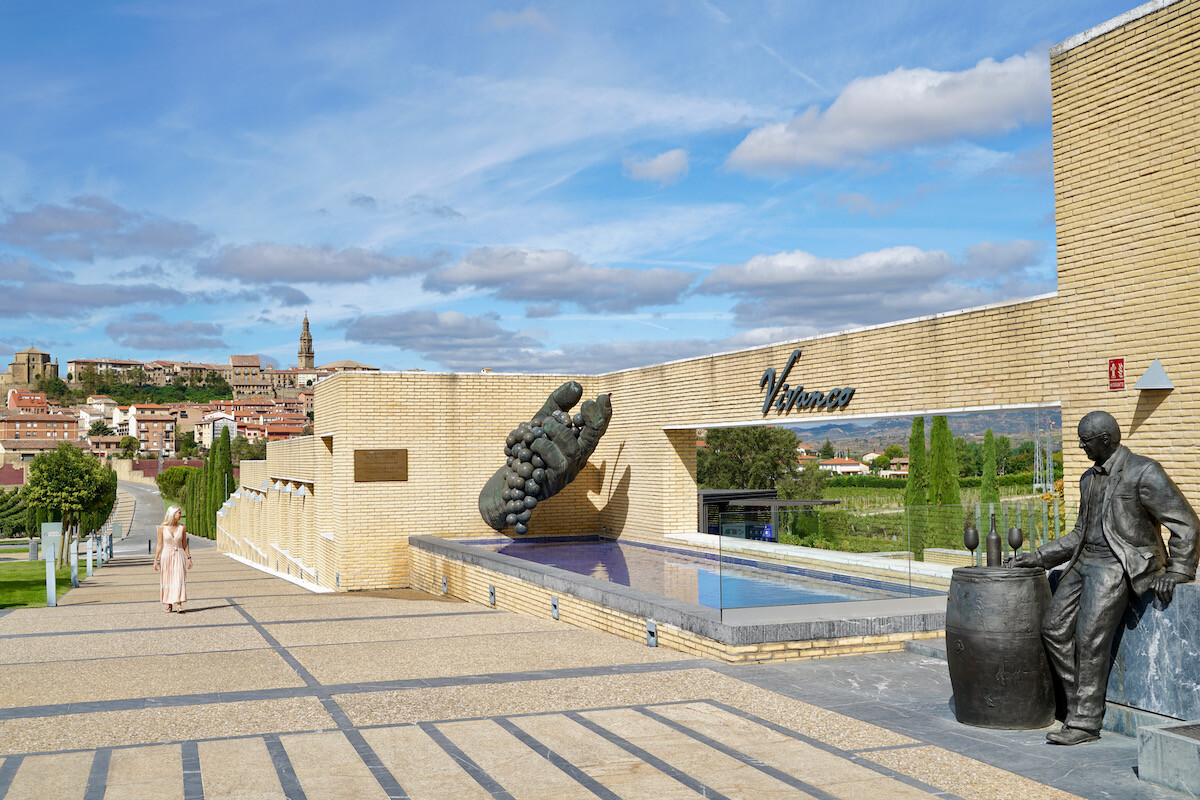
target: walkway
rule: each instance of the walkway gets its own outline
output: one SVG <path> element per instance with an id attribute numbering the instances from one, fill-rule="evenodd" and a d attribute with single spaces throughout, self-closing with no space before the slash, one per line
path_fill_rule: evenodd
<path id="1" fill-rule="evenodd" d="M 151 571 L 141 507 L 116 559 L 53 608 L 0 611 L 0 800 L 24 798 L 311 798 L 513 798 L 786 798 L 915 800 L 932 797 L 988 800 L 1085 797 L 1154 798 L 1179 797 L 1135 781 L 1130 741 L 1108 736 L 1098 744 L 1068 749 L 1045 746 L 1040 733 L 998 733 L 965 728 L 952 722 L 944 663 L 909 653 L 824 660 L 787 666 L 734 668 L 573 627 L 408 591 L 315 595 L 228 559 L 198 542 L 185 613 L 167 615 L 157 601 L 157 576 Z M 158 515 L 162 506 L 151 492 L 132 492 Z"/>

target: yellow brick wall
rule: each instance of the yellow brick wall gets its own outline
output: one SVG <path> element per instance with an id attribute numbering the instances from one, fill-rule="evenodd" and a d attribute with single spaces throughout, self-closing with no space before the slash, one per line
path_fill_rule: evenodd
<path id="1" fill-rule="evenodd" d="M 1060 311 L 1057 320 L 1056 368 L 1074 379 L 1064 383 L 1064 425 L 1071 433 L 1080 416 L 1094 408 L 1108 409 L 1119 419 L 1130 448 L 1160 460 L 1196 506 L 1200 504 L 1200 344 L 1200 70 L 1200 1 L 1184 0 L 1149 14 L 1052 57 L 1053 128 Z M 1157 357 L 1177 387 L 1169 393 L 1133 392 L 1132 385 Z M 1128 390 L 1109 392 L 1106 381 L 1108 358 L 1125 357 Z M 1066 474 L 1075 479 L 1090 465 L 1077 446 L 1066 449 Z"/>
<path id="2" fill-rule="evenodd" d="M 242 484 L 256 487 L 269 475 L 313 480 L 313 498 L 287 513 L 268 502 L 230 518 L 230 524 L 254 532 L 255 541 L 278 541 L 285 524 L 305 540 L 294 547 L 320 564 L 320 583 L 348 590 L 410 584 L 408 535 L 490 535 L 476 508 L 478 490 L 503 462 L 503 438 L 518 422 L 529 419 L 553 389 L 572 376 L 584 385 L 585 397 L 613 393 L 614 420 L 587 468 L 567 490 L 534 511 L 533 530 L 541 534 L 596 533 L 650 537 L 696 530 L 694 427 L 757 422 L 829 420 L 850 415 L 882 415 L 1061 403 L 1065 437 L 1068 508 L 1077 502 L 1075 482 L 1087 465 L 1072 436 L 1079 419 L 1093 408 L 1114 412 L 1134 450 L 1161 460 L 1195 505 L 1200 505 L 1200 347 L 1200 162 L 1200 0 L 1183 0 L 1051 58 L 1059 287 L 1056 295 L 858 331 L 595 376 L 419 373 L 341 373 L 315 388 L 315 437 L 270 445 L 265 465 L 243 464 Z M 813 391 L 855 386 L 852 402 L 844 408 L 761 413 L 760 377 L 769 366 L 780 372 L 796 347 L 804 352 L 787 381 Z M 353 452 L 357 449 L 408 448 L 409 480 L 403 483 L 356 483 L 353 479 Z M 1131 386 L 1157 356 L 1178 387 L 1171 393 L 1136 393 Z M 1107 361 L 1125 357 L 1128 389 L 1111 393 L 1107 387 Z"/>

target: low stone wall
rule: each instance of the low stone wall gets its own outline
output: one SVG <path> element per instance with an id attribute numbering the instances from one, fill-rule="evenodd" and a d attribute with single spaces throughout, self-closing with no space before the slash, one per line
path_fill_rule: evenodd
<path id="1" fill-rule="evenodd" d="M 158 486 L 153 477 L 148 477 L 142 472 L 133 468 L 133 461 L 126 459 L 112 459 L 110 463 L 117 475 L 119 481 L 124 481 L 153 486 Z"/>
<path id="2" fill-rule="evenodd" d="M 638 599 L 618 604 L 624 598 L 612 596 L 619 587 L 608 590 L 596 587 L 604 582 L 575 575 L 563 581 L 546 572 L 521 565 L 518 560 L 496 554 L 495 562 L 485 565 L 473 554 L 465 554 L 461 544 L 433 537 L 413 537 L 410 541 L 412 587 L 441 596 L 445 579 L 446 595 L 486 607 L 493 607 L 550 620 L 553 597 L 558 599 L 559 621 L 645 643 L 647 636 L 647 621 L 655 623 L 658 645 L 731 664 L 749 664 L 902 650 L 908 641 L 941 637 L 944 629 L 944 613 L 862 619 L 827 620 L 794 624 L 731 626 L 716 621 L 717 611 L 708 609 L 713 618 L 678 612 L 679 604 L 664 598 L 651 598 L 662 604 L 658 608 Z M 744 641 L 769 636 L 772 630 L 790 631 L 796 638 L 761 641 Z M 495 605 L 489 603 L 489 587 L 495 588 Z M 627 589 L 623 594 L 629 596 L 646 594 Z M 687 627 L 708 629 L 712 637 Z M 820 636 L 824 632 L 848 634 Z M 607 602 L 601 602 L 601 596 L 608 593 Z"/>

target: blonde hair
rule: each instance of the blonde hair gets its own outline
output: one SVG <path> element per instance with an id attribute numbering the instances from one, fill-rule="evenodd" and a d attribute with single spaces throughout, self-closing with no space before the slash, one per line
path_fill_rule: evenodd
<path id="1" fill-rule="evenodd" d="M 170 526 L 175 524 L 175 514 L 181 512 L 180 507 L 173 505 L 166 510 L 163 522 L 163 526 Z"/>

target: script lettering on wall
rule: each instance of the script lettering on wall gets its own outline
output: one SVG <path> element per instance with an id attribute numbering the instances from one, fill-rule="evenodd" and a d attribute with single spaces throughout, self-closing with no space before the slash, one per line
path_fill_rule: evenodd
<path id="1" fill-rule="evenodd" d="M 766 393 L 762 408 L 764 416 L 774 406 L 779 413 L 789 413 L 795 408 L 821 408 L 832 409 L 842 407 L 848 404 L 855 391 L 854 387 L 836 388 L 827 392 L 815 391 L 805 391 L 803 386 L 791 387 L 786 381 L 789 373 L 801 355 L 801 350 L 797 349 L 793 351 L 780 374 L 772 367 L 765 370 L 760 380 L 760 389 L 765 387 Z"/>
<path id="2" fill-rule="evenodd" d="M 354 482 L 373 482 L 408 481 L 407 449 L 375 449 L 371 450 L 355 449 L 354 454 Z"/>

